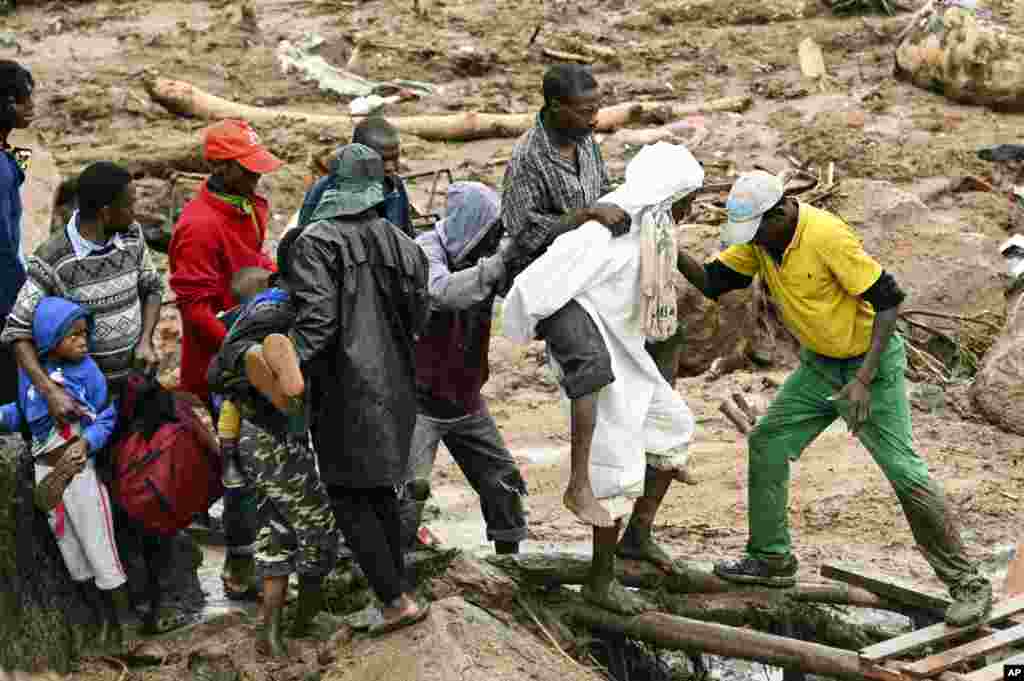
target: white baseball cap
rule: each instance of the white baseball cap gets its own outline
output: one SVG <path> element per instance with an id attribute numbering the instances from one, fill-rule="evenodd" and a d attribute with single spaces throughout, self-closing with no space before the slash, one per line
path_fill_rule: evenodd
<path id="1" fill-rule="evenodd" d="M 784 182 L 777 176 L 764 171 L 753 171 L 739 176 L 732 188 L 726 203 L 728 214 L 728 222 L 722 227 L 722 241 L 728 245 L 744 244 L 751 241 L 759 229 L 763 215 L 784 197 Z"/>

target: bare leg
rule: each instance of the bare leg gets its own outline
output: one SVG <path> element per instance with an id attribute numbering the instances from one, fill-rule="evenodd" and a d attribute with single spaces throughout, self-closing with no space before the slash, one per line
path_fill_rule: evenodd
<path id="1" fill-rule="evenodd" d="M 587 602 L 602 608 L 625 615 L 635 615 L 653 607 L 621 585 L 615 578 L 614 570 L 615 560 L 615 551 L 621 525 L 620 521 L 615 521 L 611 527 L 593 527 L 593 554 L 591 567 L 587 582 L 580 593 Z"/>
<path id="2" fill-rule="evenodd" d="M 281 334 L 270 334 L 261 345 L 253 345 L 245 354 L 246 373 L 250 383 L 279 409 L 284 412 L 292 412 L 301 406 L 301 400 L 305 388 L 304 381 L 294 347 L 289 338 Z"/>
<path id="3" fill-rule="evenodd" d="M 287 657 L 288 651 L 283 636 L 282 620 L 288 582 L 287 576 L 281 577 L 264 577 L 263 596 L 263 629 L 257 643 L 257 649 L 261 654 L 273 657 Z"/>
<path id="4" fill-rule="evenodd" d="M 617 552 L 620 557 L 647 561 L 668 572 L 672 571 L 674 562 L 671 556 L 654 541 L 652 531 L 654 519 L 671 483 L 676 477 L 676 471 L 661 470 L 648 466 L 646 470 L 644 495 L 635 502 L 634 510 Z"/>
<path id="5" fill-rule="evenodd" d="M 590 479 L 590 460 L 591 446 L 596 424 L 597 394 L 589 394 L 572 401 L 571 408 L 571 470 L 569 483 L 563 499 L 565 506 L 582 521 L 596 527 L 606 528 L 614 526 L 612 520 L 607 511 L 600 506 L 594 495 Z"/>

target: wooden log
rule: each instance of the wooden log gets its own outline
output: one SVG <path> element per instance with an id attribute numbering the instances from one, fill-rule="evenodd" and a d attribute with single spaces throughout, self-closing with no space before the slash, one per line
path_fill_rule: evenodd
<path id="1" fill-rule="evenodd" d="M 883 597 L 910 607 L 920 609 L 941 617 L 950 604 L 948 599 L 923 593 L 894 583 L 875 575 L 834 565 L 823 565 L 820 569 L 821 576 L 830 579 L 839 581 L 866 589 Z"/>
<path id="2" fill-rule="evenodd" d="M 1020 625 L 997 632 L 992 635 L 928 657 L 905 667 L 905 671 L 913 676 L 920 678 L 927 678 L 948 670 L 965 661 L 1003 649 L 1024 640 L 1024 625 Z"/>
<path id="3" fill-rule="evenodd" d="M 731 396 L 733 400 L 746 416 L 751 425 L 756 425 L 758 417 L 757 413 L 740 392 L 733 392 Z"/>
<path id="4" fill-rule="evenodd" d="M 1000 681 L 1005 678 L 1004 675 L 1005 666 L 1011 664 L 1024 664 L 1024 654 L 1020 654 L 994 664 L 985 667 L 980 670 L 961 676 L 964 681 Z"/>
<path id="5" fill-rule="evenodd" d="M 901 674 L 861 661 L 856 653 L 814 643 L 799 641 L 779 636 L 658 613 L 648 613 L 633 617 L 625 617 L 581 603 L 574 603 L 565 610 L 576 621 L 588 626 L 650 643 L 662 648 L 682 650 L 698 650 L 722 656 L 756 661 L 831 677 L 861 681 L 868 679 L 875 681 L 901 681 Z"/>
<path id="6" fill-rule="evenodd" d="M 209 93 L 189 83 L 160 77 L 150 77 L 143 84 L 150 97 L 172 113 L 210 120 L 229 118 L 242 118 L 252 122 L 271 122 L 283 118 L 303 121 L 329 126 L 344 135 L 353 128 L 353 117 L 346 115 L 328 115 L 266 108 L 242 104 Z M 518 137 L 535 123 L 535 114 L 493 114 L 466 112 L 461 114 L 396 117 L 387 119 L 403 133 L 429 140 L 446 141 L 464 141 L 477 139 Z M 752 100 L 747 96 L 718 99 L 691 105 L 683 105 L 666 102 L 629 102 L 605 108 L 599 112 L 597 130 L 609 131 L 628 124 L 653 120 L 663 122 L 695 114 L 726 111 L 741 112 L 749 108 Z"/>
<path id="7" fill-rule="evenodd" d="M 861 657 L 867 661 L 876 662 L 910 652 L 925 645 L 936 644 L 977 633 L 977 627 L 959 628 L 940 623 L 870 647 L 861 651 Z M 995 604 L 985 623 L 992 624 L 1006 619 L 1024 610 L 1024 595 Z"/>
<path id="8" fill-rule="evenodd" d="M 1006 578 L 1004 593 L 1008 597 L 1024 594 L 1024 540 L 1018 544 L 1013 558 L 1009 566 Z"/>
<path id="9" fill-rule="evenodd" d="M 668 592 L 679 594 L 718 594 L 735 593 L 746 594 L 753 600 L 790 598 L 797 601 L 835 604 L 899 611 L 899 606 L 865 590 L 844 585 L 811 584 L 801 583 L 792 588 L 778 589 L 735 584 L 721 579 L 709 572 L 678 562 L 674 574 L 668 574 L 648 563 L 629 560 L 616 560 L 617 578 L 626 586 L 655 590 L 663 589 Z M 515 579 L 546 587 L 585 583 L 591 563 L 589 558 L 573 554 L 555 553 L 551 554 L 522 554 L 511 556 L 491 556 L 486 561 L 501 568 Z"/>

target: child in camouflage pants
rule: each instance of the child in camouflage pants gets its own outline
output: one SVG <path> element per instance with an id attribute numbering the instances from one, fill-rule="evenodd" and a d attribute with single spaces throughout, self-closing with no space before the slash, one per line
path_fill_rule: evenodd
<path id="1" fill-rule="evenodd" d="M 266 523 L 260 530 L 256 544 L 257 569 L 263 578 L 263 628 L 257 648 L 263 654 L 276 657 L 288 655 L 281 624 L 289 576 L 293 571 L 299 574 L 299 603 L 290 635 L 303 636 L 322 606 L 322 580 L 336 562 L 339 536 L 327 494 L 317 472 L 314 454 L 310 448 L 304 416 L 304 384 L 294 349 L 286 334 L 296 315 L 287 292 L 287 252 L 299 230 L 294 230 L 282 240 L 278 252 L 278 273 L 271 278 L 270 287 L 244 302 L 207 374 L 211 390 L 226 396 L 221 407 L 218 428 L 223 452 L 236 455 L 240 467 L 255 487 Z M 249 420 L 262 431 L 255 446 L 239 449 L 237 445 L 241 419 Z"/>

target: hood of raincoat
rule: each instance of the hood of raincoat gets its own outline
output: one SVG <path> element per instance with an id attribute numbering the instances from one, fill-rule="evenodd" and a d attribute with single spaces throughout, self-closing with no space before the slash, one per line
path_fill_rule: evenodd
<path id="1" fill-rule="evenodd" d="M 443 246 L 452 264 L 457 265 L 495 228 L 499 225 L 500 199 L 495 191 L 483 183 L 466 181 L 453 183 L 448 188 L 446 217 L 437 223 L 436 228 Z"/>
<path id="2" fill-rule="evenodd" d="M 81 306 L 59 297 L 44 297 L 39 303 L 35 311 L 33 323 L 33 334 L 35 345 L 40 356 L 44 356 L 55 348 L 68 332 L 73 323 L 80 319 L 85 319 L 91 325 L 91 319 L 89 315 Z"/>

